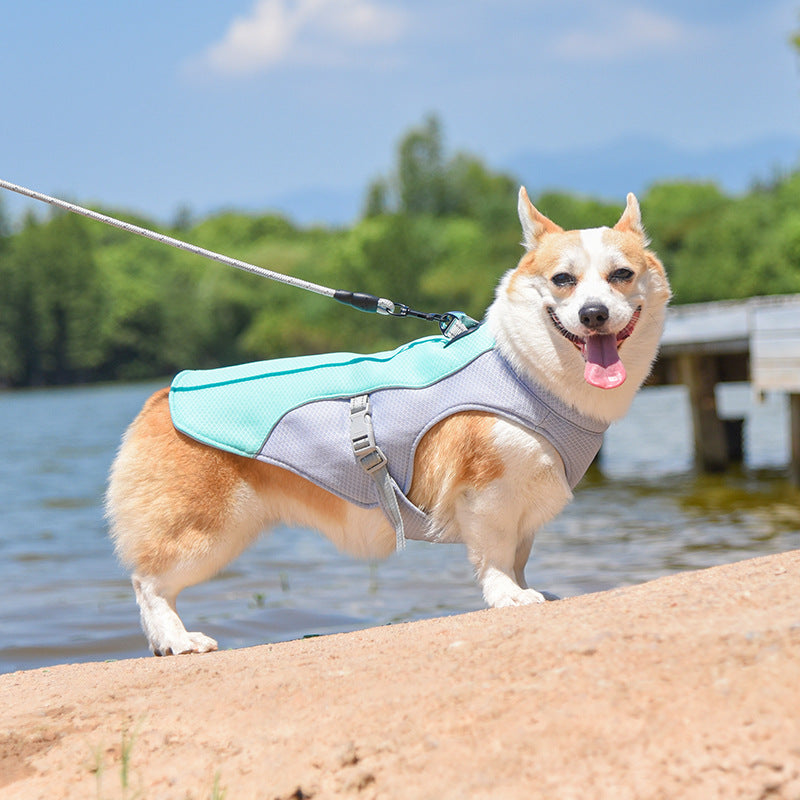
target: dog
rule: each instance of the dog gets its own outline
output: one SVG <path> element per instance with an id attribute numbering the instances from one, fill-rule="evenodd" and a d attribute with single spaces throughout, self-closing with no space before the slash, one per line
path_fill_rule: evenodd
<path id="1" fill-rule="evenodd" d="M 536 531 L 569 503 L 574 485 L 598 449 L 603 429 L 626 413 L 634 396 L 653 367 L 671 292 L 663 265 L 650 249 L 636 196 L 629 194 L 624 212 L 615 226 L 566 232 L 536 209 L 522 186 L 517 203 L 525 250 L 517 266 L 503 276 L 477 335 L 469 330 L 452 342 L 434 343 L 445 356 L 472 348 L 470 365 L 490 356 L 509 372 L 508 385 L 537 386 L 545 400 L 523 400 L 545 410 L 532 422 L 512 409 L 493 410 L 484 399 L 460 405 L 452 399 L 417 435 L 406 475 L 408 505 L 421 513 L 428 540 L 464 543 L 488 607 L 542 603 L 546 597 L 526 584 L 524 572 Z M 359 503 L 323 480 L 315 482 L 300 469 L 285 467 L 279 457 L 220 448 L 177 429 L 170 411 L 170 391 L 155 392 L 127 430 L 111 469 L 105 501 L 110 533 L 120 560 L 132 571 L 132 581 L 150 649 L 156 656 L 214 651 L 218 644 L 204 633 L 187 631 L 175 609 L 180 590 L 210 578 L 238 555 L 265 529 L 279 522 L 314 528 L 328 536 L 338 548 L 361 558 L 385 558 L 402 543 L 397 522 L 391 522 L 383 503 Z M 540 423 L 542 418 L 571 419 L 564 445 Z M 575 468 L 570 430 L 589 437 Z M 400 409 L 420 388 L 406 386 Z M 483 395 L 495 388 L 483 381 Z"/>

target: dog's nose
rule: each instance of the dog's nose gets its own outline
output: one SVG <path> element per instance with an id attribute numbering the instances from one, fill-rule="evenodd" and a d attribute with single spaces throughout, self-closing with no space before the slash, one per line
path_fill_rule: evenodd
<path id="1" fill-rule="evenodd" d="M 609 311 L 606 305 L 599 302 L 591 301 L 583 306 L 579 312 L 580 323 L 590 330 L 596 330 L 602 327 L 609 320 Z"/>

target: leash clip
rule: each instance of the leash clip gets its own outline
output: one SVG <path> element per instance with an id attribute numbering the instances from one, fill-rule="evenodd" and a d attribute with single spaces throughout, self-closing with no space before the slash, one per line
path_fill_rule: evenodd
<path id="1" fill-rule="evenodd" d="M 402 303 L 394 303 L 391 311 L 382 311 L 382 313 L 397 317 L 413 317 L 438 323 L 441 333 L 448 339 L 454 339 L 480 324 L 465 313 L 460 311 L 451 311 L 444 314 L 417 311 Z"/>
<path id="2" fill-rule="evenodd" d="M 438 316 L 438 320 L 440 330 L 445 337 L 452 340 L 478 326 L 478 322 L 463 312 L 457 311 L 452 311 Z"/>

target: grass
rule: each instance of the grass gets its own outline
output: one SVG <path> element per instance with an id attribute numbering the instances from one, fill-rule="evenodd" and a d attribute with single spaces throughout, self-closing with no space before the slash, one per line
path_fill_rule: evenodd
<path id="1" fill-rule="evenodd" d="M 212 789 L 211 800 L 224 800 L 228 790 L 220 785 L 220 773 L 218 770 L 215 774 Z"/>
<path id="2" fill-rule="evenodd" d="M 120 784 L 121 796 L 123 800 L 136 800 L 142 796 L 141 790 L 132 791 L 131 782 L 131 756 L 138 732 L 139 725 L 136 730 L 132 733 L 124 729 L 121 736 L 120 757 Z M 96 776 L 96 792 L 98 800 L 104 800 L 103 785 L 103 778 L 106 770 L 105 757 L 105 749 L 101 744 L 92 749 L 93 760 L 92 769 Z"/>
<path id="3" fill-rule="evenodd" d="M 145 800 L 145 792 L 141 785 L 141 778 L 137 789 L 132 786 L 132 753 L 143 719 L 132 733 L 124 729 L 121 735 L 119 773 L 119 784 L 120 792 L 119 796 L 123 800 Z M 105 757 L 106 749 L 102 744 L 92 747 L 92 761 L 89 769 L 96 774 L 96 794 L 97 800 L 110 800 L 104 792 L 103 780 L 106 772 L 106 761 Z M 221 784 L 221 771 L 215 772 L 210 794 L 210 800 L 225 800 L 228 789 Z"/>

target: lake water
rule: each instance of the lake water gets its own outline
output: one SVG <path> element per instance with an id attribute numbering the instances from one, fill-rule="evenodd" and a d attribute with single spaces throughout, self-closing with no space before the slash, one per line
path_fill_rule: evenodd
<path id="1" fill-rule="evenodd" d="M 746 467 L 724 476 L 697 476 L 693 470 L 687 399 L 682 387 L 651 388 L 640 393 L 630 414 L 608 432 L 599 465 L 579 485 L 574 502 L 538 535 L 527 571 L 529 584 L 564 597 L 636 583 L 667 574 L 800 547 L 800 494 L 789 487 L 784 473 L 788 457 L 788 407 L 780 394 L 755 403 L 747 386 L 723 386 L 718 393 L 723 415 L 746 418 Z M 155 385 L 119 385 L 102 387 L 0 393 L 0 672 L 71 662 L 143 656 L 148 653 L 127 575 L 117 564 L 107 537 L 102 507 L 106 475 L 123 431 Z M 462 612 L 484 607 L 462 546 L 409 542 L 408 550 L 376 565 L 338 554 L 327 540 L 310 531 L 279 529 L 262 539 L 213 581 L 184 591 L 178 607 L 189 629 L 199 629 L 216 638 L 224 649 Z"/>

